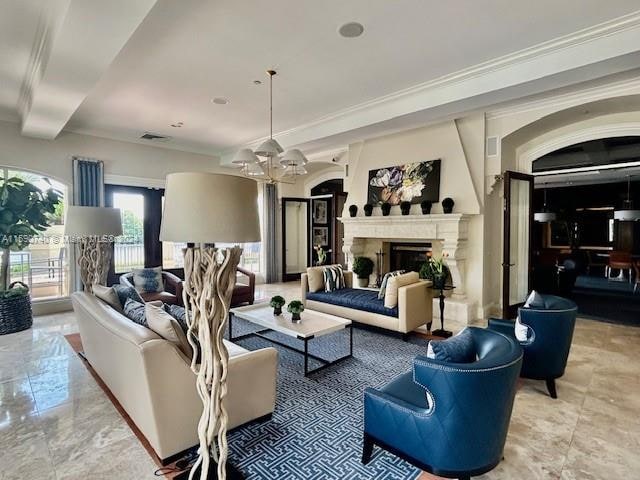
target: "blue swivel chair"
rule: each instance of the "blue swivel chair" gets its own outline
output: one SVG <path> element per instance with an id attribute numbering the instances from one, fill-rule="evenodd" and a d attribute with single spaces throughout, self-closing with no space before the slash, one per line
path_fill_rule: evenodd
<path id="1" fill-rule="evenodd" d="M 364 395 L 364 437 L 362 461 L 365 465 L 370 461 L 374 446 L 381 447 L 425 471 L 447 478 L 469 479 L 493 469 L 502 458 L 516 391 L 516 386 L 522 360 L 522 350 L 514 339 L 490 330 L 470 327 L 478 360 L 471 363 L 448 363 L 419 356 L 414 359 L 413 370 L 401 375 L 380 389 L 366 388 Z"/>
<path id="2" fill-rule="evenodd" d="M 556 296 L 546 295 L 541 295 L 544 305 L 539 307 L 531 308 L 522 307 L 518 311 L 520 323 L 528 327 L 527 340 L 520 343 L 524 351 L 524 356 L 521 377 L 539 380 L 545 380 L 550 396 L 555 399 L 557 395 L 555 380 L 564 374 L 571 345 L 576 320 L 577 306 L 573 301 Z M 498 319 L 489 319 L 489 329 L 509 335 L 515 338 L 514 327 L 514 321 Z"/>

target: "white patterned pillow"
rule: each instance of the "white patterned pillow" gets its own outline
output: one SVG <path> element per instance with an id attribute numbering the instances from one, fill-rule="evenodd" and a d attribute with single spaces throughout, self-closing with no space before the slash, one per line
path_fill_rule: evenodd
<path id="1" fill-rule="evenodd" d="M 340 265 L 327 267 L 323 268 L 324 284 L 324 288 L 325 292 L 330 292 L 341 289 L 345 288 L 346 284 L 345 282 L 343 269 Z"/>
<path id="2" fill-rule="evenodd" d="M 140 293 L 158 293 L 163 291 L 164 289 L 162 274 L 162 267 L 133 269 L 134 288 Z"/>
<path id="3" fill-rule="evenodd" d="M 516 339 L 520 342 L 527 342 L 529 338 L 529 327 L 526 325 L 521 323 L 519 315 L 515 322 L 514 331 Z"/>
<path id="4" fill-rule="evenodd" d="M 381 285 L 380 290 L 378 293 L 378 299 L 380 300 L 384 300 L 385 295 L 388 282 L 389 279 L 396 276 L 406 273 L 405 270 L 397 270 L 388 273 L 384 275 Z"/>

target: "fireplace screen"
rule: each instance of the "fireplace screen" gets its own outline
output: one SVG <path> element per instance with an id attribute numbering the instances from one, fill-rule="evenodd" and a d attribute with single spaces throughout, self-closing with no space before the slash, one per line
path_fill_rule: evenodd
<path id="1" fill-rule="evenodd" d="M 414 271 L 419 272 L 422 265 L 427 259 L 427 255 L 432 251 L 432 247 L 431 243 L 392 243 L 390 246 L 390 259 L 389 263 L 391 271 L 398 270 Z"/>

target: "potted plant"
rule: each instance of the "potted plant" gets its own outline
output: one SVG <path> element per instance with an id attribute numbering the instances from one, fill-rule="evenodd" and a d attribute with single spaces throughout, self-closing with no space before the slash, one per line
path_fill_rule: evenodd
<path id="1" fill-rule="evenodd" d="M 365 287 L 368 285 L 370 276 L 373 272 L 374 266 L 374 262 L 370 258 L 366 257 L 356 257 L 354 260 L 352 270 L 356 275 L 358 279 L 358 285 L 361 287 Z"/>
<path id="2" fill-rule="evenodd" d="M 349 210 L 350 217 L 356 217 L 358 209 L 359 208 L 355 205 L 350 205 L 348 210 Z"/>
<path id="3" fill-rule="evenodd" d="M 297 300 L 293 300 L 288 304 L 287 311 L 292 314 L 292 322 L 298 323 L 302 320 L 300 314 L 305 310 L 304 306 L 301 301 Z"/>
<path id="4" fill-rule="evenodd" d="M 381 206 L 382 214 L 384 216 L 388 216 L 390 213 L 391 208 L 391 204 L 387 202 L 383 202 Z"/>
<path id="5" fill-rule="evenodd" d="M 327 259 L 327 253 L 329 253 L 333 250 L 329 249 L 324 249 L 321 245 L 317 245 L 313 247 L 316 254 L 317 258 L 316 266 L 320 266 L 324 265 Z"/>
<path id="6" fill-rule="evenodd" d="M 407 216 L 405 215 L 409 215 L 411 207 L 411 202 L 407 201 L 403 201 L 400 203 L 400 207 L 402 215 Z"/>
<path id="7" fill-rule="evenodd" d="M 445 259 L 449 254 L 445 254 L 437 259 L 430 255 L 428 259 L 422 266 L 419 273 L 420 278 L 432 281 L 434 289 L 441 290 L 443 289 L 449 276 L 449 270 Z"/>
<path id="8" fill-rule="evenodd" d="M 18 177 L 12 177 L 5 179 L 0 179 L 0 247 L 2 254 L 2 260 L 0 266 L 0 334 L 7 334 L 30 328 L 32 324 L 32 313 L 28 287 L 20 282 L 10 283 L 10 251 L 18 251 L 27 247 L 32 237 L 39 235 L 50 226 L 61 198 L 60 193 L 52 189 L 44 191 Z"/>
<path id="9" fill-rule="evenodd" d="M 368 203 L 364 205 L 364 208 L 365 216 L 369 217 L 372 216 L 373 209 L 373 205 L 372 205 Z"/>
<path id="10" fill-rule="evenodd" d="M 428 200 L 422 200 L 420 204 L 422 212 L 424 215 L 430 214 L 432 206 L 432 202 Z"/>
<path id="11" fill-rule="evenodd" d="M 444 214 L 448 214 L 452 213 L 455 203 L 453 199 L 449 197 L 447 197 L 441 202 L 443 209 Z"/>
<path id="12" fill-rule="evenodd" d="M 270 302 L 270 306 L 273 307 L 275 316 L 278 316 L 282 314 L 282 307 L 286 304 L 286 300 L 281 296 L 277 295 L 271 298 Z"/>

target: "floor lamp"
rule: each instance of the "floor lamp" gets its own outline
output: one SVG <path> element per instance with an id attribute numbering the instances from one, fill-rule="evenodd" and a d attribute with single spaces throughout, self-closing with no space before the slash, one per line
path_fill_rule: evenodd
<path id="1" fill-rule="evenodd" d="M 198 393 L 203 403 L 203 411 L 198 425 L 199 457 L 188 475 L 188 479 L 242 478 L 241 474 L 227 463 L 227 414 L 223 403 L 227 390 L 228 353 L 223 341 L 232 294 L 236 279 L 236 269 L 243 251 L 239 246 L 223 249 L 208 246 L 217 242 L 238 244 L 261 241 L 257 208 L 257 183 L 251 179 L 228 175 L 204 173 L 176 173 L 167 175 L 160 241 L 187 242 L 188 246 L 184 251 L 184 303 L 187 311 L 188 337 L 194 352 L 191 368 L 197 376 L 196 384 Z M 201 352 L 199 366 L 195 362 L 197 345 L 191 340 L 197 337 Z M 187 478 L 187 474 L 183 474 L 176 479 Z"/>
<path id="2" fill-rule="evenodd" d="M 78 249 L 77 261 L 80 271 L 81 281 L 86 292 L 92 292 L 93 284 L 106 284 L 108 272 L 112 256 L 114 238 L 122 234 L 122 223 L 119 209 L 103 207 L 69 206 L 66 213 L 65 226 L 65 235 L 70 243 L 76 244 Z"/>

